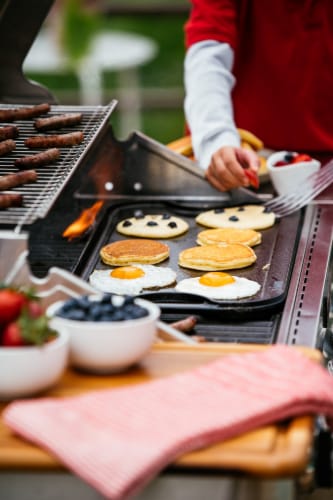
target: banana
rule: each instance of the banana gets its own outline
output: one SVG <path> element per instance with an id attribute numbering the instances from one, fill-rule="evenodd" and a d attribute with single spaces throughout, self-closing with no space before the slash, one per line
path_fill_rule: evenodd
<path id="1" fill-rule="evenodd" d="M 238 128 L 238 132 L 240 136 L 241 140 L 247 143 L 252 146 L 254 150 L 259 151 L 257 150 L 263 149 L 264 145 L 263 141 L 262 141 L 256 136 L 251 132 L 244 129 Z"/>
<path id="2" fill-rule="evenodd" d="M 184 136 L 180 138 L 167 144 L 168 147 L 174 151 L 185 156 L 190 157 L 193 153 L 191 138 L 191 136 Z"/>

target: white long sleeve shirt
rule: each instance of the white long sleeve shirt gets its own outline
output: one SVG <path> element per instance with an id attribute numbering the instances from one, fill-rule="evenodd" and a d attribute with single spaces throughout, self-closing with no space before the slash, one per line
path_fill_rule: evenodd
<path id="1" fill-rule="evenodd" d="M 240 139 L 234 121 L 231 93 L 235 80 L 231 72 L 234 56 L 232 48 L 227 44 L 210 40 L 196 43 L 189 48 L 185 57 L 184 68 L 185 99 L 184 106 L 186 120 L 191 132 L 193 151 L 200 166 L 204 169 L 208 167 L 213 153 L 221 147 L 226 145 L 240 147 Z"/>

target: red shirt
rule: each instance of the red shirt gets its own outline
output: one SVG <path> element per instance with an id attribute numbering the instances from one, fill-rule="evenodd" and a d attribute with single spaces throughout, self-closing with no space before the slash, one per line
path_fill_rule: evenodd
<path id="1" fill-rule="evenodd" d="M 187 48 L 197 42 L 205 40 L 215 40 L 227 43 L 234 49 L 235 57 L 233 72 L 237 80 L 232 94 L 236 125 L 251 131 L 263 140 L 266 146 L 277 149 L 303 150 L 328 153 L 333 151 L 333 0 L 192 0 L 193 8 L 185 28 Z"/>

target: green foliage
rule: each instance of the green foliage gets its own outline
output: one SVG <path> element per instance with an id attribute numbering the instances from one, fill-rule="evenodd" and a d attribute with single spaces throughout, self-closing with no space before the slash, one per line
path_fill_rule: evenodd
<path id="1" fill-rule="evenodd" d="M 99 16 L 83 9 L 81 5 L 81 0 L 66 0 L 63 2 L 61 32 L 61 42 L 64 50 L 74 66 L 87 52 L 92 38 L 98 30 L 100 25 Z"/>

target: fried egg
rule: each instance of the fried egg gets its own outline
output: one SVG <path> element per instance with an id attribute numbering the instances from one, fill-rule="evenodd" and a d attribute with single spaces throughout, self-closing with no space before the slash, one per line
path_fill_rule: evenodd
<path id="1" fill-rule="evenodd" d="M 180 292 L 184 292 L 203 296 L 212 299 L 220 299 L 224 300 L 233 299 L 237 299 L 251 296 L 256 294 L 261 288 L 260 284 L 254 281 L 241 277 L 233 276 L 227 273 L 221 272 L 208 272 L 200 277 L 185 279 L 181 281 L 176 285 L 175 289 Z"/>
<path id="2" fill-rule="evenodd" d="M 104 292 L 122 295 L 138 295 L 143 289 L 154 288 L 159 288 L 167 286 L 176 281 L 176 274 L 172 269 L 165 267 L 159 267 L 152 265 L 145 265 L 137 264 L 134 266 L 124 266 L 109 270 L 96 270 L 90 275 L 89 280 L 91 285 L 98 290 Z"/>

